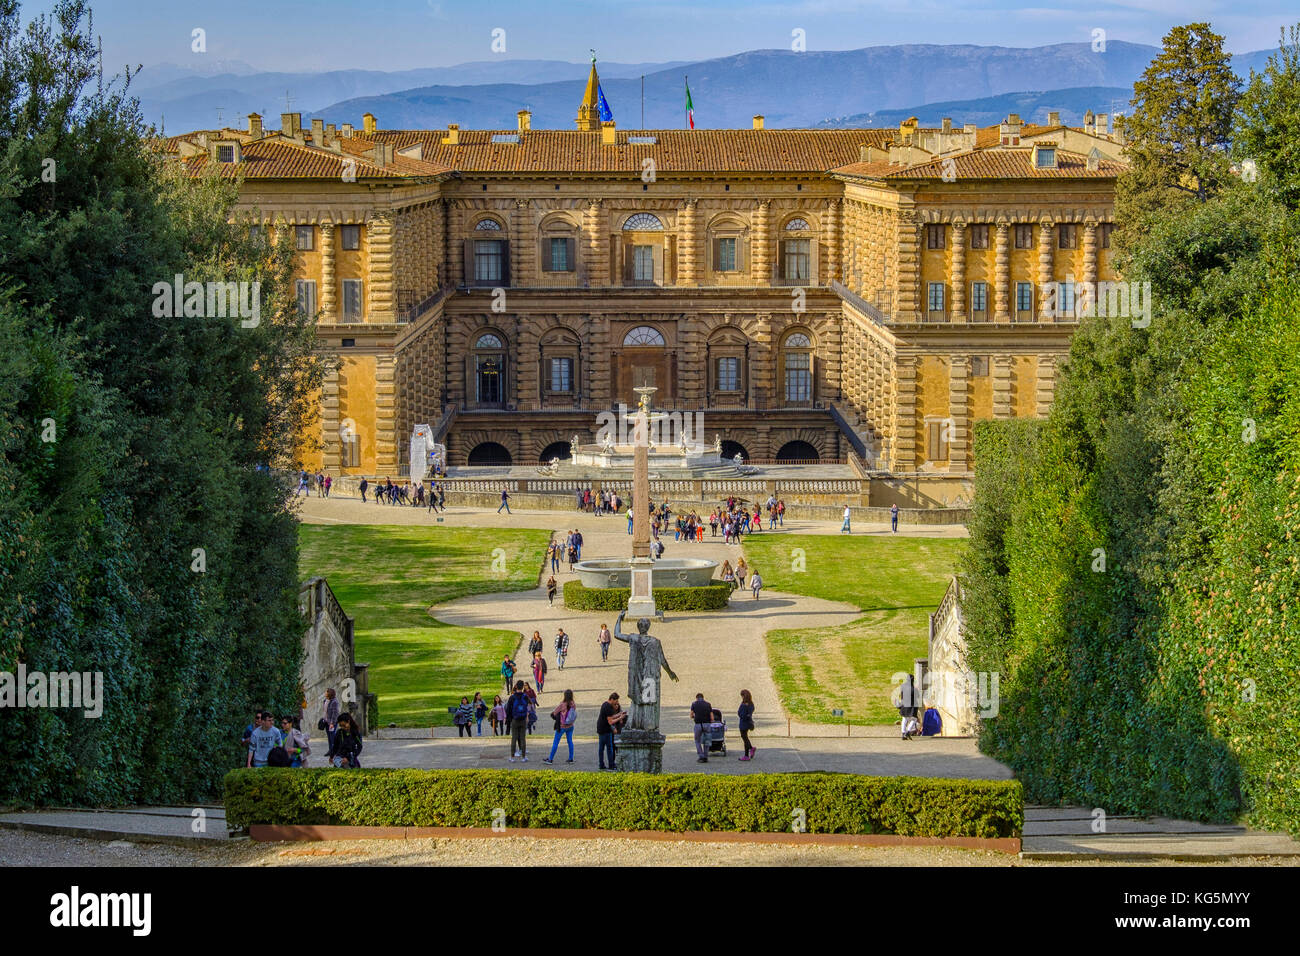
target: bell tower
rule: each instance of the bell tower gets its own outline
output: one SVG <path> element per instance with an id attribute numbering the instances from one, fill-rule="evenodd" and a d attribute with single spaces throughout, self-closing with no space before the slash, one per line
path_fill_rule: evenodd
<path id="1" fill-rule="evenodd" d="M 600 111 L 598 99 L 599 80 L 594 55 L 583 99 L 578 109 L 576 120 L 577 129 L 581 131 L 599 131 L 601 127 Z"/>

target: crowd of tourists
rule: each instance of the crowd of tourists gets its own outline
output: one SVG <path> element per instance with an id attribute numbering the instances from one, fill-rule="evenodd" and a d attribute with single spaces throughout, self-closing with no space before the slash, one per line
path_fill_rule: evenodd
<path id="1" fill-rule="evenodd" d="M 295 494 L 296 498 L 299 494 L 309 497 L 311 488 L 314 487 L 318 497 L 328 497 L 333 483 L 332 477 L 321 471 L 311 474 L 304 470 L 300 470 L 298 485 Z"/>
<path id="2" fill-rule="evenodd" d="M 302 729 L 300 717 L 285 714 L 279 717 L 278 726 L 275 714 L 270 709 L 255 709 L 253 720 L 242 732 L 240 743 L 247 753 L 245 767 L 307 767 L 312 751 L 308 732 Z M 359 755 L 363 746 L 360 729 L 351 713 L 341 710 L 341 705 L 334 688 L 328 688 L 320 703 L 320 715 L 316 728 L 323 732 L 328 745 L 325 756 L 327 766 L 339 768 L 360 768 Z"/>
<path id="3" fill-rule="evenodd" d="M 413 484 L 407 479 L 399 484 L 394 482 L 388 477 L 371 485 L 368 479 L 363 477 L 358 486 L 363 504 L 367 501 L 368 492 L 372 493 L 374 502 L 378 504 L 399 505 L 414 507 L 426 507 L 427 511 L 437 512 L 446 510 L 444 485 L 436 481 L 420 481 Z"/>
<path id="4" fill-rule="evenodd" d="M 620 496 L 615 492 L 605 490 L 595 491 L 591 488 L 575 490 L 576 509 L 597 516 L 619 513 L 623 507 L 623 502 Z"/>

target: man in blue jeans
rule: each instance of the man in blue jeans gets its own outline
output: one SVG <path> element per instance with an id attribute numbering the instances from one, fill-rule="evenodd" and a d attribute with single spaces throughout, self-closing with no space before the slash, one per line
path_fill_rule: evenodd
<path id="1" fill-rule="evenodd" d="M 890 513 L 891 515 L 891 531 L 895 533 L 897 532 L 898 522 L 898 516 L 899 510 L 897 504 L 895 503 L 891 505 Z"/>
<path id="2" fill-rule="evenodd" d="M 499 514 L 503 507 L 507 512 L 507 514 L 511 514 L 511 512 L 508 504 L 509 496 L 506 490 L 502 488 L 501 495 L 501 502 L 497 513 Z"/>
<path id="3" fill-rule="evenodd" d="M 708 753 L 711 742 L 709 731 L 709 725 L 712 720 L 712 708 L 710 703 L 705 700 L 703 693 L 697 693 L 695 701 L 691 705 L 690 710 L 694 724 L 694 736 L 698 762 L 708 762 Z"/>
<path id="4" fill-rule="evenodd" d="M 598 751 L 599 770 L 616 770 L 614 735 L 626 719 L 626 714 L 620 709 L 618 692 L 613 692 L 607 701 L 601 705 L 598 717 L 597 730 L 599 746 Z M 608 766 L 606 766 L 606 753 L 608 753 Z"/>

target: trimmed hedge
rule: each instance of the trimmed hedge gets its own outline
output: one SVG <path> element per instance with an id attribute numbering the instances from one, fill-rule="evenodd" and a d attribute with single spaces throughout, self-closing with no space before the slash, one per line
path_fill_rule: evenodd
<path id="1" fill-rule="evenodd" d="M 1002 838 L 1020 836 L 1023 826 L 1023 796 L 1020 782 L 807 773 L 732 775 L 559 773 L 527 770 L 303 769 L 258 768 L 233 770 L 224 777 L 227 822 L 236 829 L 254 824 L 288 825 L 489 827 L 496 808 L 502 808 L 507 827 L 656 831 L 791 832 L 796 807 L 804 811 L 807 832 L 943 837 Z"/>
<path id="2" fill-rule="evenodd" d="M 666 611 L 712 611 L 726 608 L 732 588 L 731 583 L 718 581 L 701 588 L 654 588 L 654 596 L 657 608 Z M 621 611 L 626 609 L 630 596 L 630 588 L 588 588 L 576 579 L 564 584 L 563 594 L 564 604 L 567 609 L 590 611 Z"/>

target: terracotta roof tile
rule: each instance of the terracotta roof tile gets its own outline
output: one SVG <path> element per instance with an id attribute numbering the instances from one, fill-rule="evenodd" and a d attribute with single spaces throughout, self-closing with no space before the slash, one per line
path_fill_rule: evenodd
<path id="1" fill-rule="evenodd" d="M 242 162 L 216 165 L 222 178 L 271 179 L 341 179 L 346 171 L 359 179 L 399 179 L 433 175 L 448 171 L 441 167 L 405 158 L 396 158 L 392 166 L 382 167 L 355 154 L 349 155 L 303 145 L 274 136 L 259 140 L 248 140 L 241 144 Z M 204 152 L 181 160 L 191 172 L 197 174 L 212 165 L 208 154 Z M 344 168 L 347 161 L 355 162 L 355 170 Z"/>
<path id="2" fill-rule="evenodd" d="M 533 172 L 566 173 L 616 172 L 641 174 L 643 158 L 654 158 L 657 173 L 692 172 L 821 172 L 857 159 L 863 144 L 882 146 L 893 131 L 885 129 L 851 129 L 843 130 L 617 130 L 615 146 L 602 145 L 600 132 L 553 130 L 460 130 L 458 146 L 442 145 L 445 130 L 386 130 L 376 132 L 373 137 L 401 149 L 423 141 L 425 159 L 466 172 L 528 173 Z M 520 143 L 492 143 L 493 136 L 519 133 Z M 628 145 L 628 136 L 655 137 L 655 145 Z"/>
<path id="3" fill-rule="evenodd" d="M 883 163 L 853 163 L 831 170 L 839 175 L 876 179 L 942 179 L 948 160 L 952 161 L 951 173 L 959 180 L 974 179 L 1074 178 L 1115 178 L 1127 168 L 1125 164 L 1102 158 L 1096 170 L 1088 170 L 1086 156 L 1057 149 L 1057 167 L 1048 169 L 1034 167 L 1031 148 L 988 148 L 942 158 L 908 167 Z"/>

